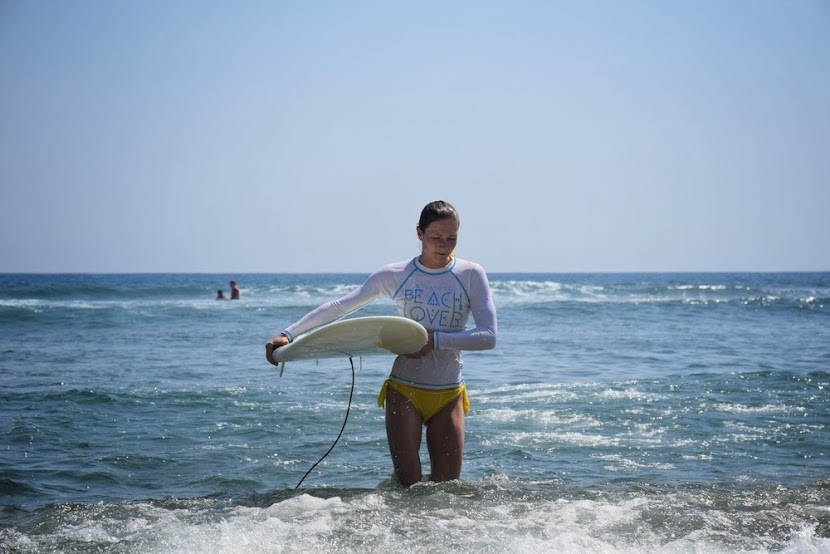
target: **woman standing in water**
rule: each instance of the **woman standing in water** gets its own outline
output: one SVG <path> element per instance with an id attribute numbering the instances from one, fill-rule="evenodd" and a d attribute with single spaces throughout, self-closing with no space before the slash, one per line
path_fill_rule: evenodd
<path id="1" fill-rule="evenodd" d="M 460 223 L 458 212 L 446 201 L 434 201 L 423 208 L 416 231 L 421 244 L 421 254 L 415 258 L 386 265 L 374 273 L 358 288 L 339 299 L 325 303 L 285 329 L 266 344 L 266 357 L 271 364 L 277 365 L 272 358 L 273 351 L 292 342 L 295 337 L 312 329 L 344 317 L 380 297 L 388 297 L 396 302 L 398 315 L 420 322 L 428 332 L 428 342 L 419 351 L 397 357 L 378 397 L 379 407 L 385 404 L 387 436 L 396 478 L 406 488 L 423 479 L 419 453 L 424 425 L 430 459 L 431 481 L 459 480 L 462 466 L 464 439 L 464 414 L 469 411 L 469 401 L 462 375 L 462 350 L 484 350 L 495 348 L 497 332 L 496 312 L 486 273 L 479 264 L 458 258 L 454 254 Z M 467 330 L 469 315 L 474 318 L 475 326 Z"/>

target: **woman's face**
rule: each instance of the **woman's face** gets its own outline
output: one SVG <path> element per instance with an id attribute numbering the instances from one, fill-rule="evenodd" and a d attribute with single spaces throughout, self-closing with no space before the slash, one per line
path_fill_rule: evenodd
<path id="1" fill-rule="evenodd" d="M 451 255 L 454 251 L 457 243 L 457 238 L 459 226 L 458 222 L 451 218 L 445 218 L 433 222 L 423 231 L 417 227 L 418 236 L 422 243 L 422 251 L 421 262 L 428 267 L 435 268 L 439 268 L 445 266 L 449 261 Z"/>

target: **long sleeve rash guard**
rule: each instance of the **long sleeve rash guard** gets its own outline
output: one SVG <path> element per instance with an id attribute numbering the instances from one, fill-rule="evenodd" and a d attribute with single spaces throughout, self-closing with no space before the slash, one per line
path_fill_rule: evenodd
<path id="1" fill-rule="evenodd" d="M 359 287 L 341 298 L 323 304 L 283 331 L 291 340 L 303 333 L 342 318 L 366 305 L 376 298 L 385 297 L 394 300 L 399 315 L 417 321 L 434 334 L 434 350 L 424 357 L 416 359 L 398 356 L 393 364 L 390 379 L 421 388 L 438 390 L 457 387 L 463 382 L 461 350 L 487 350 L 495 347 L 497 332 L 496 312 L 486 273 L 479 264 L 456 258 L 442 269 L 427 269 L 415 259 L 389 264 L 376 271 Z M 466 329 L 470 313 L 474 317 L 475 327 Z"/>

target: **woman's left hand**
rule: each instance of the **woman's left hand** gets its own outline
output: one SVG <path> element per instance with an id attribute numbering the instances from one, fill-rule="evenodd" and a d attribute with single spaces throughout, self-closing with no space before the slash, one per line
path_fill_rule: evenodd
<path id="1" fill-rule="evenodd" d="M 406 353 L 406 357 L 413 359 L 417 359 L 422 357 L 428 354 L 434 350 L 434 337 L 433 332 L 428 332 L 428 340 L 426 344 L 418 351 L 407 354 Z"/>

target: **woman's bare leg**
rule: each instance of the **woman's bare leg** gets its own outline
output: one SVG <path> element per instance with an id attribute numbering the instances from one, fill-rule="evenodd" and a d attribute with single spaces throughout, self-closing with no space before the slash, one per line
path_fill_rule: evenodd
<path id="1" fill-rule="evenodd" d="M 391 387 L 388 387 L 386 402 L 386 427 L 389 446 L 396 477 L 405 488 L 422 480 L 422 471 L 419 452 L 421 442 L 423 421 L 421 416 L 406 397 Z"/>
<path id="2" fill-rule="evenodd" d="M 445 406 L 427 422 L 427 443 L 431 464 L 431 480 L 436 482 L 459 479 L 461 472 L 463 459 L 464 439 L 464 421 L 463 398 L 461 395 Z"/>

